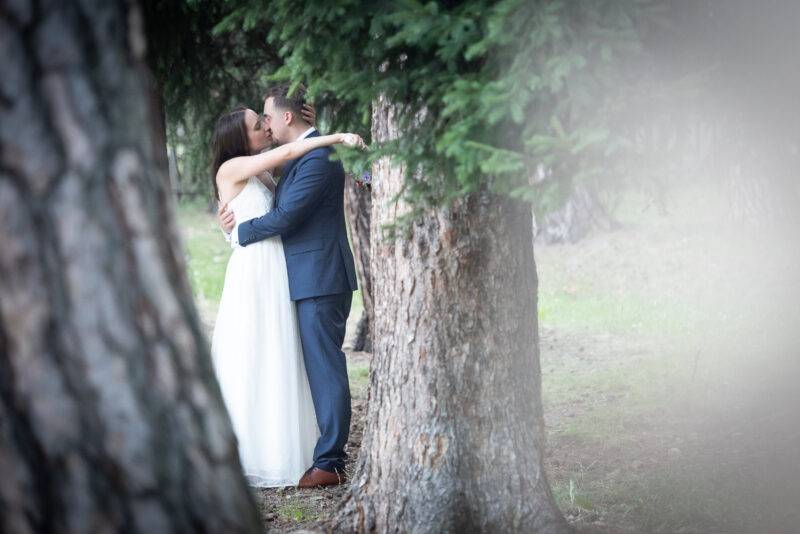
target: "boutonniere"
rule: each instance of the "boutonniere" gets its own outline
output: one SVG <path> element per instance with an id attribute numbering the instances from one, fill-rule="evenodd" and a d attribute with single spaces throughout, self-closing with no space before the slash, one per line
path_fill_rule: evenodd
<path id="1" fill-rule="evenodd" d="M 357 186 L 357 187 L 366 189 L 371 191 L 372 179 L 372 174 L 368 171 L 364 171 L 360 177 L 354 176 L 354 180 Z"/>

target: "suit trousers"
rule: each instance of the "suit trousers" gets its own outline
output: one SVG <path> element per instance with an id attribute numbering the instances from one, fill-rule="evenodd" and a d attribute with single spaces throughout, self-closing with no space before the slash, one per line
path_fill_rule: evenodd
<path id="1" fill-rule="evenodd" d="M 305 364 L 317 420 L 321 434 L 314 450 L 314 466 L 327 471 L 343 471 L 345 460 L 344 448 L 348 438 L 351 415 L 351 400 L 345 355 L 342 350 L 346 325 L 352 302 L 352 292 L 296 300 L 296 306 Z"/>

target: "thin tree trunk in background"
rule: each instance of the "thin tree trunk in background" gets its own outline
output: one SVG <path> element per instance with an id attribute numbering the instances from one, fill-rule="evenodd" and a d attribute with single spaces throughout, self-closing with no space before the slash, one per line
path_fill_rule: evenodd
<path id="1" fill-rule="evenodd" d="M 536 305 L 537 282 L 533 254 L 530 206 L 481 191 L 448 208 L 432 211 L 394 242 L 382 234 L 382 226 L 396 221 L 404 206 L 390 203 L 403 183 L 403 170 L 382 159 L 374 168 L 372 231 L 375 321 L 373 354 L 365 433 L 355 475 L 332 527 L 341 532 L 521 532 L 558 533 L 570 531 L 553 500 L 543 467 L 544 433 L 541 402 Z M 381 99 L 373 109 L 373 139 L 383 141 L 398 135 L 393 107 Z"/>
<path id="2" fill-rule="evenodd" d="M 610 230 L 618 227 L 618 223 L 611 217 L 593 187 L 583 184 L 574 184 L 571 193 L 560 208 L 551 212 L 536 217 L 535 222 L 536 240 L 548 244 L 559 243 L 574 243 L 586 237 L 595 229 Z"/>
<path id="3" fill-rule="evenodd" d="M 372 205 L 370 189 L 358 187 L 352 179 L 348 179 L 345 190 L 345 205 L 348 216 L 351 235 L 351 239 L 358 276 L 363 305 L 363 311 L 358 323 L 355 338 L 352 350 L 372 352 L 373 301 L 372 295 L 371 246 L 371 215 Z"/>
<path id="4" fill-rule="evenodd" d="M 0 9 L 0 53 L 4 59 L 0 90 L 0 367 L 0 531 L 12 533 L 47 532 L 260 532 L 258 513 L 241 471 L 235 440 L 215 378 L 185 273 L 169 191 L 164 146 L 159 144 L 143 63 L 145 48 L 140 11 L 129 3 L 97 1 L 36 3 L 17 1 Z"/>
<path id="5" fill-rule="evenodd" d="M 741 120 L 733 118 L 718 132 L 715 159 L 718 174 L 722 179 L 722 190 L 727 199 L 730 217 L 737 224 L 742 224 L 752 227 L 763 227 L 783 224 L 796 225 L 798 221 L 798 206 L 800 202 L 800 187 L 797 179 L 800 163 L 797 146 L 792 144 L 792 137 L 789 133 L 779 136 L 762 125 L 758 135 L 754 135 Z"/>
<path id="6" fill-rule="evenodd" d="M 168 150 L 168 163 L 170 183 L 170 187 L 176 198 L 179 202 L 181 199 L 181 188 L 182 182 L 180 174 L 179 164 L 176 149 L 174 145 L 169 145 Z"/>

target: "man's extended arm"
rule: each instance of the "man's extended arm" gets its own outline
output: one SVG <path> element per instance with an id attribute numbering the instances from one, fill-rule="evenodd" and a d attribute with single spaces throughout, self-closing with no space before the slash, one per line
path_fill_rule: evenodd
<path id="1" fill-rule="evenodd" d="M 324 153 L 306 159 L 298 164 L 302 166 L 295 171 L 300 174 L 295 177 L 290 187 L 281 191 L 281 199 L 274 209 L 265 215 L 240 224 L 238 228 L 238 238 L 240 246 L 245 246 L 276 235 L 280 235 L 290 231 L 295 228 L 309 216 L 322 198 L 326 189 L 329 185 L 329 178 L 330 174 L 328 166 L 334 164 L 328 160 L 328 153 Z"/>

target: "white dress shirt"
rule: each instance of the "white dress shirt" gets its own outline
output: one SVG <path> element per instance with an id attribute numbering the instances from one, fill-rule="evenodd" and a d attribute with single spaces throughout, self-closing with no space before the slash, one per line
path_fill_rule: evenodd
<path id="1" fill-rule="evenodd" d="M 316 130 L 315 127 L 312 126 L 295 139 L 295 141 L 298 141 L 303 139 L 307 137 L 313 132 Z"/>

